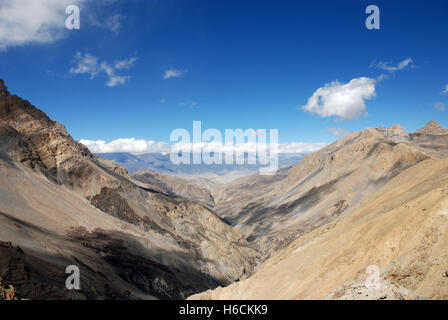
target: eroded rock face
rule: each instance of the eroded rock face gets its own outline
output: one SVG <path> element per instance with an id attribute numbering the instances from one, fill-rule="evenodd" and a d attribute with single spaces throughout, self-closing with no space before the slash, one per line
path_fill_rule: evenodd
<path id="1" fill-rule="evenodd" d="M 11 241 L 21 246 L 27 254 L 24 259 L 36 259 L 41 256 L 47 257 L 44 261 L 58 270 L 65 270 L 60 261 L 76 262 L 84 267 L 90 278 L 89 286 L 96 288 L 84 293 L 77 298 L 152 297 L 167 299 L 178 298 L 219 285 L 228 284 L 247 275 L 253 269 L 258 253 L 244 240 L 242 235 L 202 204 L 171 193 L 165 187 L 153 182 L 138 182 L 130 178 L 125 169 L 96 157 L 83 145 L 74 140 L 66 131 L 64 126 L 48 118 L 45 113 L 18 97 L 10 95 L 1 81 L 0 86 L 0 211 L 0 241 Z M 72 231 L 84 227 L 89 233 L 101 228 L 103 234 L 116 235 L 110 240 L 114 245 L 100 245 L 101 249 L 96 248 L 99 240 L 87 232 L 85 242 L 92 243 L 88 247 L 73 240 Z M 63 298 L 51 285 L 45 293 L 51 298 Z M 105 279 L 113 279 L 106 290 L 100 277 L 94 278 L 97 272 L 105 274 Z M 59 282 L 60 278 L 44 277 L 42 282 Z M 27 299 L 31 291 L 21 286 L 20 291 Z M 107 271 L 101 271 L 103 262 L 107 267 Z M 99 251 L 107 258 L 99 257 Z M 46 268 L 35 270 L 37 274 Z M 123 240 L 123 246 L 116 243 Z"/>
<path id="2" fill-rule="evenodd" d="M 404 129 L 401 125 L 393 125 L 393 126 L 389 128 L 385 128 L 384 126 L 379 127 L 378 129 L 384 136 L 386 140 L 389 140 L 395 143 L 407 142 L 409 138 L 409 135 Z"/>

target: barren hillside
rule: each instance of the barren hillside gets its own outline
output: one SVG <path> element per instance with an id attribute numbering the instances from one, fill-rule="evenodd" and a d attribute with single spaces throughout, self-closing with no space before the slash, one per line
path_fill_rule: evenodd
<path id="1" fill-rule="evenodd" d="M 11 243 L 11 247 L 0 247 L 0 277 L 17 288 L 23 298 L 181 298 L 221 284 L 228 284 L 242 277 L 252 269 L 257 255 L 240 234 L 206 207 L 194 201 L 169 194 L 157 184 L 136 183 L 130 179 L 126 171 L 115 164 L 93 156 L 85 146 L 73 140 L 62 125 L 50 119 L 27 101 L 9 94 L 4 83 L 0 79 L 0 241 Z M 65 267 L 72 264 L 79 265 L 82 275 L 82 290 L 73 294 L 65 290 Z"/>
<path id="2" fill-rule="evenodd" d="M 448 299 L 448 168 L 448 159 L 443 158 L 446 153 L 448 135 L 439 125 L 432 122 L 414 134 L 406 134 L 400 127 L 372 129 L 353 134 L 318 152 L 307 157 L 293 169 L 287 179 L 279 181 L 266 198 L 271 207 L 260 214 L 260 218 L 274 216 L 280 223 L 271 233 L 281 236 L 283 230 L 295 230 L 300 235 L 260 265 L 253 275 L 245 280 L 191 297 L 191 299 L 343 299 L 413 298 Z M 377 291 L 367 290 L 364 283 L 368 266 L 378 266 L 381 286 Z M 304 224 L 321 219 L 321 226 L 309 224 L 311 232 L 304 232 Z M 244 220 L 240 220 L 244 228 L 250 232 L 258 230 Z M 344 206 L 336 206 L 331 212 L 331 204 L 344 200 Z M 300 213 L 296 220 L 290 212 Z M 274 197 L 281 190 L 287 190 L 280 192 L 284 196 Z M 281 207 L 281 203 L 294 204 Z"/>

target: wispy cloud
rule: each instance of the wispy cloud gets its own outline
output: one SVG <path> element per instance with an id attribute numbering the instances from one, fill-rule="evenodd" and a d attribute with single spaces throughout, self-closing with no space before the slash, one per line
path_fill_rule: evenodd
<path id="1" fill-rule="evenodd" d="M 342 138 L 350 134 L 351 132 L 348 130 L 344 128 L 328 128 L 327 131 L 334 136 L 340 138 Z"/>
<path id="2" fill-rule="evenodd" d="M 109 17 L 103 20 L 102 20 L 97 16 L 93 14 L 89 16 L 89 21 L 91 25 L 97 27 L 107 29 L 118 35 L 122 27 L 122 21 L 123 21 L 125 17 L 124 16 L 120 14 L 116 14 Z"/>
<path id="3" fill-rule="evenodd" d="M 114 65 L 116 69 L 128 69 L 132 67 L 137 60 L 137 57 L 130 57 L 132 58 L 121 60 L 115 60 Z"/>
<path id="4" fill-rule="evenodd" d="M 316 90 L 312 96 L 308 99 L 308 103 L 300 108 L 306 112 L 315 113 L 322 117 L 336 116 L 343 120 L 351 120 L 356 119 L 367 113 L 365 101 L 375 96 L 375 80 L 371 78 L 363 77 L 359 78 L 356 78 L 345 84 L 337 81 L 331 82 Z"/>
<path id="5" fill-rule="evenodd" d="M 98 74 L 103 73 L 107 74 L 108 79 L 107 86 L 112 87 L 119 85 L 124 84 L 132 78 L 129 76 L 124 76 L 116 74 L 116 69 L 130 69 L 138 58 L 134 57 L 122 60 L 117 60 L 112 64 L 110 64 L 105 61 L 99 62 L 98 58 L 89 53 L 84 54 L 77 52 L 74 59 L 76 66 L 71 68 L 70 68 L 69 72 L 73 74 L 89 74 L 91 79 L 95 78 Z"/>
<path id="6" fill-rule="evenodd" d="M 166 103 L 168 101 L 165 99 L 160 99 L 161 104 L 162 103 Z"/>
<path id="7" fill-rule="evenodd" d="M 178 78 L 184 76 L 187 71 L 185 70 L 172 69 L 174 68 L 166 70 L 165 71 L 163 77 L 163 79 Z"/>
<path id="8" fill-rule="evenodd" d="M 89 148 L 92 153 L 100 153 L 127 152 L 132 154 L 153 153 L 163 153 L 170 152 L 172 144 L 164 142 L 158 142 L 151 140 L 147 140 L 132 138 L 122 138 L 108 142 L 101 140 L 88 140 L 84 139 L 79 141 Z M 195 144 L 193 149 L 193 144 L 185 144 L 184 151 L 191 147 L 191 150 L 212 150 L 215 152 L 224 152 L 228 151 L 241 152 L 257 152 L 257 143 L 250 143 L 230 145 L 223 144 L 216 142 L 201 142 L 196 144 Z M 293 142 L 295 143 L 277 144 L 279 153 L 296 153 L 305 154 L 314 152 L 328 145 L 328 143 L 313 143 Z"/>
<path id="9" fill-rule="evenodd" d="M 396 65 L 394 66 L 387 62 L 381 61 L 376 65 L 379 68 L 392 73 L 397 71 L 402 70 L 406 68 L 412 68 L 414 67 L 413 60 L 412 58 L 408 58 L 404 60 L 403 60 Z"/>
<path id="10" fill-rule="evenodd" d="M 84 57 L 80 52 L 77 52 L 74 59 L 76 63 L 76 67 L 72 67 L 70 70 L 70 73 L 77 74 L 90 74 L 90 77 L 93 78 L 100 72 L 100 69 L 98 63 L 98 58 L 89 53 L 85 53 Z"/>
<path id="11" fill-rule="evenodd" d="M 448 94 L 448 84 L 446 84 L 444 90 L 440 93 L 444 94 Z"/>
<path id="12" fill-rule="evenodd" d="M 178 105 L 180 106 L 184 106 L 192 108 L 199 108 L 199 106 L 197 102 L 193 101 L 188 101 L 184 102 L 180 102 Z"/>
<path id="13" fill-rule="evenodd" d="M 441 112 L 445 111 L 445 104 L 442 102 L 438 102 L 434 104 L 434 108 L 439 111 L 443 111 Z"/>
<path id="14" fill-rule="evenodd" d="M 32 43 L 50 43 L 60 39 L 67 35 L 64 22 L 65 10 L 68 5 L 80 5 L 86 2 L 85 0 L 3 0 L 0 3 L 0 50 L 5 50 L 9 47 L 20 46 Z"/>

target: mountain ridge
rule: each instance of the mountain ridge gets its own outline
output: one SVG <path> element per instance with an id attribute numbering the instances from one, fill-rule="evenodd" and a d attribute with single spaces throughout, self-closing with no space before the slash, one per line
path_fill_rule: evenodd
<path id="1" fill-rule="evenodd" d="M 253 274 L 246 279 L 226 287 L 207 291 L 188 298 L 193 299 L 340 299 L 348 298 L 373 299 L 381 297 L 389 299 L 419 298 L 446 299 L 448 295 L 446 282 L 447 256 L 445 248 L 448 243 L 446 212 L 448 205 L 448 160 L 445 155 L 448 148 L 448 136 L 440 134 L 440 125 L 431 122 L 415 133 L 406 133 L 401 126 L 370 128 L 350 135 L 312 154 L 305 156 L 290 172 L 286 177 L 259 189 L 259 197 L 247 199 L 247 203 L 257 203 L 255 207 L 248 206 L 242 198 L 224 204 L 225 209 L 216 208 L 217 213 L 225 217 L 229 213 L 242 220 L 235 220 L 232 224 L 240 227 L 245 235 L 250 235 L 259 246 L 265 259 Z M 373 265 L 380 269 L 379 279 L 384 287 L 376 292 L 359 290 L 359 294 L 354 294 L 353 288 L 363 287 L 367 277 L 365 269 Z M 266 221 L 277 219 L 277 227 L 261 233 L 254 228 L 255 217 L 262 228 Z M 231 186 L 234 193 L 239 194 L 259 177 L 254 174 L 251 179 L 246 179 L 241 186 Z M 407 294 L 391 295 L 386 286 Z M 276 282 L 268 281 L 274 273 L 276 277 Z M 257 190 L 256 184 L 251 190 Z"/>
<path id="2" fill-rule="evenodd" d="M 16 96 L 10 95 L 1 81 L 0 114 L 0 212 L 0 241 L 6 241 L 20 247 L 23 253 L 18 254 L 13 248 L 1 248 L 0 276 L 16 287 L 24 298 L 124 298 L 156 298 L 167 299 L 184 298 L 189 294 L 225 283 L 230 283 L 250 273 L 258 255 L 237 232 L 207 207 L 186 198 L 169 194 L 161 186 L 133 181 L 124 168 L 96 157 L 83 145 L 72 138 L 62 125 L 52 120 L 42 111 Z M 65 292 L 64 265 L 74 264 L 80 267 L 84 276 L 83 290 L 73 293 Z M 135 270 L 130 273 L 127 261 L 132 262 Z M 19 265 L 11 268 L 11 261 L 21 261 Z M 22 278 L 31 278 L 32 282 L 22 282 Z M 33 290 L 40 285 L 43 290 Z"/>

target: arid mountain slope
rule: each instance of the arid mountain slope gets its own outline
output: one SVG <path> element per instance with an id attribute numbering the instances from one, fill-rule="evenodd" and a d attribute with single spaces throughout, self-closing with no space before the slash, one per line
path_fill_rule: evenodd
<path id="1" fill-rule="evenodd" d="M 195 292 L 237 280 L 250 272 L 257 255 L 239 233 L 203 205 L 191 200 L 167 194 L 165 189 L 156 184 L 138 183 L 130 178 L 124 169 L 115 164 L 96 157 L 84 146 L 71 138 L 62 126 L 26 101 L 10 94 L 0 79 L 0 220 L 0 241 L 11 242 L 11 248 L 0 247 L 0 275 L 7 283 L 15 286 L 24 298 L 165 298 L 182 298 Z M 79 265 L 82 276 L 82 290 L 75 292 L 65 290 L 65 267 L 70 264 Z"/>
<path id="2" fill-rule="evenodd" d="M 254 274 L 245 280 L 237 282 L 225 288 L 220 288 L 191 297 L 191 299 L 293 299 L 356 298 L 363 299 L 373 298 L 415 298 L 419 296 L 431 299 L 448 299 L 448 159 L 426 159 L 402 171 L 349 207 L 332 221 L 295 240 L 286 247 L 261 264 Z M 377 291 L 368 291 L 363 284 L 366 279 L 366 267 L 374 265 L 380 269 L 380 282 L 383 287 L 391 287 L 389 291 L 384 289 L 381 296 L 377 296 Z M 388 293 L 392 290 L 397 294 L 391 297 Z M 357 287 L 362 289 L 353 292 Z"/>
<path id="3" fill-rule="evenodd" d="M 166 174 L 148 171 L 138 171 L 138 172 L 131 174 L 132 178 L 138 181 L 148 184 L 157 186 L 167 194 L 174 196 L 178 195 L 186 198 L 191 199 L 210 207 L 214 207 L 214 200 L 211 192 L 204 188 L 199 186 L 198 185 L 197 181 L 191 182 L 189 180 L 180 178 Z"/>
<path id="4" fill-rule="evenodd" d="M 332 221 L 349 208 L 354 206 L 367 196 L 380 188 L 403 171 L 429 158 L 445 156 L 448 149 L 448 135 L 443 135 L 437 128 L 437 135 L 433 135 L 433 122 L 422 131 L 411 134 L 406 133 L 400 125 L 389 128 L 367 129 L 350 135 L 312 154 L 305 156 L 301 162 L 291 168 L 285 168 L 276 175 L 269 177 L 254 175 L 234 181 L 213 195 L 216 203 L 215 212 L 232 224 L 240 228 L 248 240 L 258 245 L 265 257 L 286 246 L 294 239 L 309 232 L 318 227 Z"/>

